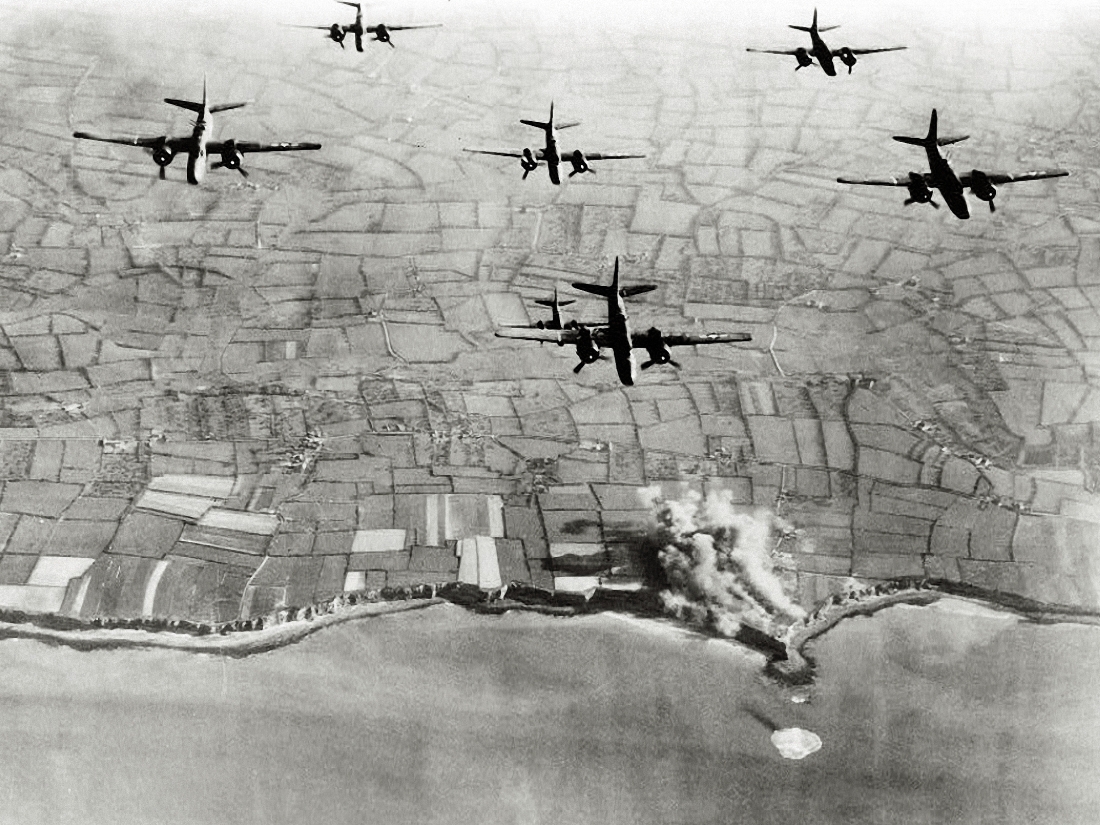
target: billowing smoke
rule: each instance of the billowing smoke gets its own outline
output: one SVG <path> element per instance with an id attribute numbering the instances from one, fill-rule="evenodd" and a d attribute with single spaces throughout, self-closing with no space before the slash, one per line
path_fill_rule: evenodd
<path id="1" fill-rule="evenodd" d="M 772 552 L 780 536 L 790 528 L 765 508 L 746 508 L 733 505 L 731 491 L 719 490 L 704 496 L 691 491 L 679 499 L 666 498 L 658 486 L 639 491 L 644 500 L 652 506 L 661 548 L 658 557 L 668 582 L 668 589 L 661 594 L 666 611 L 682 620 L 727 636 L 735 635 L 744 621 L 762 630 L 772 629 L 777 623 L 804 618 L 806 612 L 792 600 L 774 569 Z"/>

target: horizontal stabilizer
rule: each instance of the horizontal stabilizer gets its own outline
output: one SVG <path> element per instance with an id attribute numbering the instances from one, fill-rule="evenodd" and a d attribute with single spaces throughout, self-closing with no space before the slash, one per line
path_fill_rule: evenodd
<path id="1" fill-rule="evenodd" d="M 542 306 L 552 307 L 556 305 L 559 306 L 567 306 L 576 302 L 571 299 L 567 300 L 545 299 L 535 299 L 535 303 Z"/>
<path id="2" fill-rule="evenodd" d="M 964 141 L 968 139 L 969 135 L 963 135 L 959 136 L 953 136 L 941 137 L 937 139 L 937 144 L 940 146 L 944 146 Z"/>
<path id="3" fill-rule="evenodd" d="M 653 291 L 657 289 L 657 285 L 649 284 L 644 284 L 640 285 L 635 285 L 622 288 L 620 291 L 622 297 L 627 298 Z"/>
<path id="4" fill-rule="evenodd" d="M 215 113 L 240 108 L 246 106 L 253 101 L 244 101 L 225 104 L 219 104 L 210 106 L 209 111 L 211 113 Z"/>
<path id="5" fill-rule="evenodd" d="M 907 144 L 924 147 L 929 145 L 929 141 L 925 138 L 921 137 L 905 136 L 896 135 L 892 137 L 896 141 Z"/>
<path id="6" fill-rule="evenodd" d="M 200 114 L 204 108 L 204 104 L 200 102 L 196 102 L 170 98 L 165 98 L 163 101 L 171 105 L 186 109 Z"/>
<path id="7" fill-rule="evenodd" d="M 544 130 L 544 131 L 550 128 L 551 124 L 546 122 L 542 122 L 524 119 L 519 120 L 523 124 L 527 125 Z"/>
<path id="8" fill-rule="evenodd" d="M 571 285 L 577 289 L 586 292 L 604 297 L 609 297 L 615 294 L 612 287 L 603 285 L 580 282 L 575 282 Z"/>
<path id="9" fill-rule="evenodd" d="M 811 27 L 796 25 L 791 24 L 789 27 L 795 30 L 804 32 L 808 33 L 812 31 Z"/>

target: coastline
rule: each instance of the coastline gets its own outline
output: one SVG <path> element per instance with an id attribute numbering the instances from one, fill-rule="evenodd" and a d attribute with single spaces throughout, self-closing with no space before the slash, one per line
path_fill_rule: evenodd
<path id="1" fill-rule="evenodd" d="M 166 649 L 239 658 L 270 651 L 295 643 L 323 629 L 359 619 L 405 612 L 448 603 L 479 613 L 496 616 L 514 610 L 566 617 L 606 612 L 624 612 L 646 617 L 664 615 L 654 607 L 654 591 L 646 591 L 629 600 L 615 592 L 582 599 L 575 594 L 559 595 L 548 591 L 512 593 L 507 599 L 462 586 L 425 586 L 417 597 L 415 588 L 380 599 L 374 593 L 358 601 L 340 597 L 305 608 L 284 610 L 288 617 L 257 628 L 228 631 L 211 628 L 195 634 L 162 627 L 75 625 L 49 614 L 22 614 L 20 620 L 0 619 L 0 639 L 29 639 L 85 651 L 108 649 Z M 900 603 L 925 607 L 947 597 L 971 602 L 1041 624 L 1067 622 L 1100 626 L 1100 610 L 1046 604 L 1017 596 L 938 580 L 894 580 L 835 597 L 818 606 L 806 622 L 792 625 L 778 638 L 758 632 L 723 638 L 762 653 L 769 659 L 765 671 L 782 683 L 799 686 L 813 681 L 817 672 L 811 643 L 847 619 L 871 615 Z"/>
<path id="2" fill-rule="evenodd" d="M 792 625 L 782 638 L 787 648 L 787 660 L 771 660 L 766 669 L 780 681 L 790 684 L 806 684 L 813 681 L 816 671 L 816 662 L 810 649 L 814 641 L 847 619 L 862 616 L 870 616 L 882 610 L 901 604 L 926 606 L 943 599 L 963 600 L 1017 616 L 1026 621 L 1045 624 L 1070 623 L 1100 626 L 1100 611 L 1044 603 L 996 591 L 985 591 L 975 587 L 947 581 L 916 581 L 899 580 L 883 586 L 900 588 L 886 593 L 857 591 L 838 603 L 826 603 L 819 607 L 809 622 L 803 625 Z"/>
<path id="3" fill-rule="evenodd" d="M 256 630 L 220 635 L 204 635 L 140 629 L 114 628 L 61 629 L 45 627 L 31 622 L 0 622 L 0 639 L 29 639 L 85 651 L 111 649 L 146 649 L 157 648 L 241 658 L 277 649 L 298 642 L 322 629 L 355 620 L 421 609 L 447 602 L 444 598 L 430 597 L 421 599 L 363 602 L 309 619 L 295 619 Z"/>

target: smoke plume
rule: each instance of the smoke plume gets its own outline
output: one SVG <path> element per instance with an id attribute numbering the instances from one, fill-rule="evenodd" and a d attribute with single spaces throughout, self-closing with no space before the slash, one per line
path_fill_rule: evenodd
<path id="1" fill-rule="evenodd" d="M 679 499 L 666 498 L 658 486 L 639 491 L 644 500 L 652 506 L 661 548 L 658 557 L 669 586 L 661 595 L 666 610 L 681 620 L 726 636 L 734 636 L 745 621 L 761 630 L 769 630 L 779 623 L 803 618 L 806 612 L 792 600 L 774 569 L 772 550 L 787 526 L 765 508 L 744 508 L 733 505 L 731 491 L 719 490 L 703 496 L 691 490 Z"/>

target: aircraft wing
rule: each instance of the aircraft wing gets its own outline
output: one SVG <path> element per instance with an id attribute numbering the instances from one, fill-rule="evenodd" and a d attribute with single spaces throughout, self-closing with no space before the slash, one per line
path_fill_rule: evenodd
<path id="1" fill-rule="evenodd" d="M 532 329 L 524 327 L 509 327 L 495 331 L 496 337 L 512 339 L 537 341 L 546 343 L 575 344 L 580 340 L 580 331 L 574 328 L 561 330 L 543 329 Z"/>
<path id="2" fill-rule="evenodd" d="M 837 181 L 841 183 L 848 184 L 879 186 L 908 186 L 911 181 L 908 175 L 885 178 L 857 179 L 842 177 L 838 177 Z M 931 175 L 926 173 L 923 177 L 926 184 L 930 187 L 934 185 Z"/>
<path id="3" fill-rule="evenodd" d="M 226 141 L 224 142 L 212 142 L 207 145 L 208 153 L 213 154 L 219 153 L 225 150 L 236 150 L 242 153 L 274 152 L 306 150 L 316 150 L 322 148 L 320 143 L 285 143 L 263 144 L 255 142 L 241 141 Z"/>
<path id="4" fill-rule="evenodd" d="M 667 346 L 689 346 L 709 344 L 746 342 L 752 340 L 751 334 L 736 332 L 734 333 L 712 333 L 700 335 L 684 334 L 665 334 L 660 337 Z M 634 332 L 632 336 L 632 348 L 645 348 L 651 341 L 646 332 Z"/>
<path id="5" fill-rule="evenodd" d="M 638 154 L 608 153 L 593 152 L 591 153 L 583 152 L 585 159 L 591 161 L 643 158 L 646 155 Z M 559 151 L 559 155 L 564 159 L 574 154 L 572 151 Z"/>
<path id="6" fill-rule="evenodd" d="M 463 148 L 466 152 L 489 155 L 507 157 L 512 157 L 519 158 L 524 156 L 522 150 L 493 150 L 477 149 Z"/>
<path id="7" fill-rule="evenodd" d="M 396 31 L 422 29 L 440 27 L 444 24 L 430 24 L 406 26 L 392 25 L 386 25 L 386 29 L 389 31 Z M 368 26 L 365 31 L 374 34 L 378 27 L 374 26 Z"/>
<path id="8" fill-rule="evenodd" d="M 790 49 L 786 50 L 760 49 L 754 48 L 747 48 L 746 51 L 750 52 L 759 53 L 776 54 L 781 55 L 794 56 L 797 54 L 797 50 Z"/>
<path id="9" fill-rule="evenodd" d="M 849 52 L 854 55 L 861 55 L 886 52 L 902 50 L 908 49 L 904 46 L 892 47 L 861 49 L 848 49 Z M 838 50 L 832 50 L 832 55 L 835 57 L 840 57 L 842 50 L 836 49 Z"/>
<path id="10" fill-rule="evenodd" d="M 97 135 L 80 131 L 72 133 L 74 137 L 79 138 L 145 148 L 156 148 L 163 145 L 169 147 L 174 151 L 187 151 L 191 144 L 191 138 L 139 137 L 123 138 Z"/>
<path id="11" fill-rule="evenodd" d="M 990 172 L 985 174 L 992 184 L 1002 184 L 1067 176 L 1070 172 L 1060 169 L 1053 169 L 1049 170 L 1042 170 L 1028 171 L 1014 174 Z M 969 173 L 960 176 L 960 181 L 964 187 L 970 187 L 973 175 Z"/>

